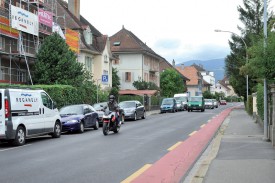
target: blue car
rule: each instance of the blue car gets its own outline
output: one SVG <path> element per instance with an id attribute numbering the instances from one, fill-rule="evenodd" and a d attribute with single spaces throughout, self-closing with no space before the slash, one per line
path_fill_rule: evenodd
<path id="1" fill-rule="evenodd" d="M 87 128 L 94 128 L 96 131 L 99 127 L 99 118 L 98 114 L 94 108 L 90 105 L 86 104 L 80 104 L 78 105 L 71 105 L 63 107 L 60 109 L 60 113 L 62 125 L 62 132 L 76 132 L 83 133 L 86 127 Z"/>
<path id="2" fill-rule="evenodd" d="M 162 101 L 160 108 L 160 113 L 170 112 L 174 112 L 173 113 L 177 111 L 176 100 L 173 98 L 164 98 Z"/>

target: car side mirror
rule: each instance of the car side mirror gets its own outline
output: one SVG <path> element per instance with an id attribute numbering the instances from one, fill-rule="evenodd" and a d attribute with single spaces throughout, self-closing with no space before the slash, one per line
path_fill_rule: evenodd
<path id="1" fill-rule="evenodd" d="M 53 107 L 52 105 L 53 109 L 55 109 L 57 108 L 57 106 L 56 102 L 53 102 Z"/>
<path id="2" fill-rule="evenodd" d="M 138 104 L 136 104 L 136 108 L 138 108 Z"/>

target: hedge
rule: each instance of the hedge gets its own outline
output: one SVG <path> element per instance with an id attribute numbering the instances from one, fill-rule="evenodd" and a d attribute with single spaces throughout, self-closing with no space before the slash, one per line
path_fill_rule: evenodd
<path id="1" fill-rule="evenodd" d="M 41 89 L 45 90 L 56 103 L 59 109 L 65 105 L 78 104 L 84 103 L 92 105 L 97 102 L 97 91 L 95 86 L 93 85 L 84 85 L 81 87 L 74 87 L 70 85 L 17 85 L 1 84 L 0 87 L 3 88 L 18 88 Z M 108 92 L 104 92 L 99 89 L 98 94 L 99 102 L 102 101 L 107 101 L 108 99 Z"/>

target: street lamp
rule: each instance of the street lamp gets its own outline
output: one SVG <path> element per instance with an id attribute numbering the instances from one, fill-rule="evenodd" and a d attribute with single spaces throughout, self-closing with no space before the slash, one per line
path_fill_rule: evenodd
<path id="1" fill-rule="evenodd" d="M 243 38 L 237 34 L 233 32 L 229 31 L 227 31 L 216 29 L 215 32 L 227 32 L 232 34 L 240 38 L 243 42 L 245 46 L 246 52 L 246 63 L 248 63 L 248 50 L 247 45 Z M 246 88 L 247 92 L 246 90 L 247 96 L 247 101 L 248 99 L 248 87 L 249 89 L 248 82 L 248 75 L 246 75 Z"/>
<path id="2" fill-rule="evenodd" d="M 98 102 L 98 81 L 102 80 L 101 79 L 97 79 L 96 81 L 97 87 L 97 104 Z"/>

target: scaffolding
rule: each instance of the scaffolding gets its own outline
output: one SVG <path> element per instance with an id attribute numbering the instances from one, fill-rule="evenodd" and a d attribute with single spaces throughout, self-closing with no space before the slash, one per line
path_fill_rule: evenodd
<path id="1" fill-rule="evenodd" d="M 26 75 L 28 72 L 30 83 L 33 85 L 28 58 L 34 61 L 37 53 L 44 38 L 52 33 L 52 27 L 48 27 L 38 22 L 38 35 L 31 34 L 18 30 L 18 37 L 11 37 L 8 35 L 0 32 L 0 52 L 2 56 L 0 58 L 0 80 L 5 81 L 9 78 L 9 83 L 15 82 L 26 82 Z M 10 0 L 6 0 L 0 9 L 2 18 L 7 18 L 9 25 L 6 26 L 12 27 L 11 22 L 12 18 L 11 9 L 11 5 L 16 6 L 20 8 L 38 15 L 39 8 L 42 8 L 43 10 L 51 12 L 54 16 L 57 12 L 57 7 L 56 0 L 20 0 L 14 1 Z M 25 60 L 26 70 L 21 68 L 20 63 L 21 59 Z M 5 64 L 2 60 L 5 61 L 6 58 Z"/>

